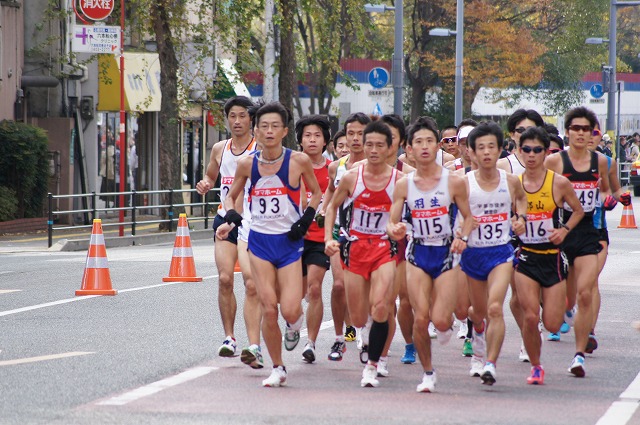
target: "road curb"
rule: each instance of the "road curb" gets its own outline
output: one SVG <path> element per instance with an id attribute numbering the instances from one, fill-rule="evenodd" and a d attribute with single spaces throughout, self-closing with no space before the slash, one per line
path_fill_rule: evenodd
<path id="1" fill-rule="evenodd" d="M 175 233 L 158 233 L 138 235 L 128 235 L 120 237 L 105 237 L 105 245 L 107 248 L 122 247 L 138 245 L 150 245 L 175 242 Z M 90 241 L 88 237 L 81 239 L 62 239 L 56 242 L 48 251 L 83 251 L 88 250 Z M 190 236 L 192 240 L 196 240 L 213 239 L 213 231 L 209 229 L 205 230 L 198 230 L 190 231 Z"/>

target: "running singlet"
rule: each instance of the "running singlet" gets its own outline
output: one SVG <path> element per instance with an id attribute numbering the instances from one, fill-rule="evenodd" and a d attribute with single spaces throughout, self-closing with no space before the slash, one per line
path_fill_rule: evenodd
<path id="1" fill-rule="evenodd" d="M 530 193 L 525 190 L 527 198 L 527 219 L 525 227 L 526 229 L 525 233 L 519 236 L 524 250 L 531 250 L 541 253 L 546 253 L 551 250 L 557 253 L 557 247 L 549 241 L 549 236 L 555 226 L 553 225 L 558 221 L 559 209 L 555 202 L 553 194 L 553 185 L 555 173 L 551 170 L 547 170 L 542 186 L 535 192 Z M 519 177 L 522 183 L 523 178 L 522 173 Z"/>
<path id="2" fill-rule="evenodd" d="M 593 220 L 594 225 L 596 229 L 606 229 L 607 225 L 605 215 L 605 211 L 602 205 L 603 201 L 600 192 L 596 203 L 596 207 L 594 211 Z M 607 162 L 607 170 L 609 171 L 611 167 L 612 159 L 611 157 L 605 155 Z"/>
<path id="3" fill-rule="evenodd" d="M 449 170 L 444 167 L 438 184 L 431 190 L 423 192 L 418 189 L 414 181 L 415 172 L 410 173 L 407 178 L 407 199 L 406 204 L 411 212 L 412 234 L 413 240 L 420 245 L 445 246 L 449 244 L 452 236 L 452 220 L 453 214 L 452 202 L 449 190 Z"/>
<path id="4" fill-rule="evenodd" d="M 464 167 L 463 160 L 462 158 L 457 158 L 454 160 L 454 164 L 455 170 L 456 170 L 460 169 Z"/>
<path id="5" fill-rule="evenodd" d="M 478 222 L 478 228 L 472 231 L 469 237 L 468 247 L 487 247 L 507 244 L 511 240 L 510 225 L 511 206 L 512 202 L 507 181 L 507 175 L 506 171 L 499 169 L 500 178 L 499 184 L 493 191 L 489 192 L 484 191 L 478 184 L 475 176 L 477 171 L 472 171 L 467 174 L 469 183 L 469 202 L 472 214 Z"/>
<path id="6" fill-rule="evenodd" d="M 519 160 L 515 154 L 511 154 L 506 157 L 509 163 L 511 169 L 511 173 L 516 175 L 520 175 L 525 172 L 525 168 Z"/>
<path id="7" fill-rule="evenodd" d="M 576 171 L 571 162 L 567 151 L 560 152 L 563 165 L 563 175 L 569 179 L 583 208 L 585 214 L 581 222 L 592 223 L 592 219 L 599 194 L 598 181 L 599 179 L 598 154 L 594 152 L 590 152 L 591 158 L 589 170 L 581 172 Z M 563 217 L 565 224 L 571 216 L 572 210 L 569 205 L 565 203 L 563 207 L 564 212 Z"/>
<path id="8" fill-rule="evenodd" d="M 251 173 L 250 200 L 251 222 L 251 230 L 265 234 L 283 234 L 288 232 L 293 224 L 301 217 L 301 205 L 300 186 L 294 188 L 289 185 L 289 166 L 292 150 L 285 148 L 285 153 L 281 167 L 276 174 L 265 176 L 260 175 L 258 164 L 259 152 L 254 155 Z"/>
<path id="9" fill-rule="evenodd" d="M 349 233 L 351 237 L 355 236 L 359 239 L 375 238 L 379 238 L 386 235 L 386 226 L 389 219 L 393 192 L 395 185 L 398 171 L 393 167 L 390 178 L 385 188 L 378 191 L 369 190 L 366 186 L 363 175 L 364 169 L 364 163 L 358 167 L 358 175 L 354 191 L 352 195 L 349 199 Z"/>
<path id="10" fill-rule="evenodd" d="M 334 179 L 334 188 L 337 188 L 340 181 L 342 177 L 348 170 L 346 164 L 350 156 L 351 155 L 346 155 L 339 159 L 338 165 L 336 169 L 336 175 Z M 341 215 L 343 215 L 343 208 L 344 207 L 340 206 L 336 215 L 335 225 L 340 227 L 341 223 Z"/>
<path id="11" fill-rule="evenodd" d="M 223 201 L 227 196 L 234 179 L 237 167 L 237 162 L 244 157 L 256 151 L 258 145 L 254 137 L 245 150 L 238 155 L 235 155 L 232 150 L 232 138 L 225 141 L 221 157 L 219 173 L 221 185 L 220 186 L 220 204 L 218 207 L 217 214 L 224 218 L 226 211 L 223 206 Z"/>
<path id="12" fill-rule="evenodd" d="M 322 203 L 324 195 L 329 183 L 328 167 L 331 162 L 330 160 L 326 159 L 324 166 L 320 168 L 314 168 L 314 174 L 318 182 L 320 189 L 323 194 L 320 204 L 316 210 L 320 211 L 322 207 Z M 315 219 L 310 226 L 305 239 L 316 242 L 324 242 L 324 229 L 319 227 Z M 312 192 L 306 191 L 307 203 L 310 201 Z M 305 186 L 306 188 L 306 181 Z"/>

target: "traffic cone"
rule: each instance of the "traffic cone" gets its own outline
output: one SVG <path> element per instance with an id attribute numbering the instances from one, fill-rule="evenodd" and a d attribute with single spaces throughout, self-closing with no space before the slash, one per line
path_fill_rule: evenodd
<path id="1" fill-rule="evenodd" d="M 637 226 L 635 220 L 632 204 L 627 205 L 629 206 L 624 206 L 620 223 L 617 228 L 626 228 L 637 229 Z"/>
<path id="2" fill-rule="evenodd" d="M 241 269 L 238 261 L 236 261 L 234 268 L 234 273 L 239 272 L 241 272 Z"/>
<path id="3" fill-rule="evenodd" d="M 75 296 L 98 295 L 116 295 L 117 291 L 113 289 L 111 281 L 106 252 L 106 248 L 102 228 L 101 219 L 94 219 L 92 231 L 81 288 L 75 292 Z"/>
<path id="4" fill-rule="evenodd" d="M 195 266 L 186 214 L 180 213 L 175 243 L 173 250 L 173 254 L 168 277 L 163 278 L 163 282 L 199 282 L 204 279 L 196 276 Z"/>

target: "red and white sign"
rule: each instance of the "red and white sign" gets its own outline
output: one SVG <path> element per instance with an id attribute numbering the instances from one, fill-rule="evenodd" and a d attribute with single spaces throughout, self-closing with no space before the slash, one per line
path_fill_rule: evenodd
<path id="1" fill-rule="evenodd" d="M 114 9 L 114 0 L 79 0 L 80 4 L 80 9 L 84 16 L 92 20 L 96 21 L 100 21 L 105 19 L 110 16 Z"/>

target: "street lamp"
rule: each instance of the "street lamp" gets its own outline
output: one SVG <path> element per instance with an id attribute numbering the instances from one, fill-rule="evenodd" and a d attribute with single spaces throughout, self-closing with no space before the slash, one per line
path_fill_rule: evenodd
<path id="1" fill-rule="evenodd" d="M 402 63 L 403 57 L 403 0 L 394 0 L 394 7 L 381 4 L 364 4 L 365 11 L 371 13 L 381 13 L 392 10 L 395 11 L 394 38 L 394 49 L 392 65 L 392 76 L 394 95 L 394 113 L 402 117 L 403 115 L 403 94 L 404 80 Z"/>
<path id="2" fill-rule="evenodd" d="M 455 113 L 454 115 L 455 125 L 458 125 L 462 120 L 463 92 L 463 59 L 464 25 L 464 0 L 457 0 L 456 30 L 454 31 L 444 28 L 435 28 L 429 31 L 429 36 L 456 36 L 456 48 L 455 71 Z"/>

